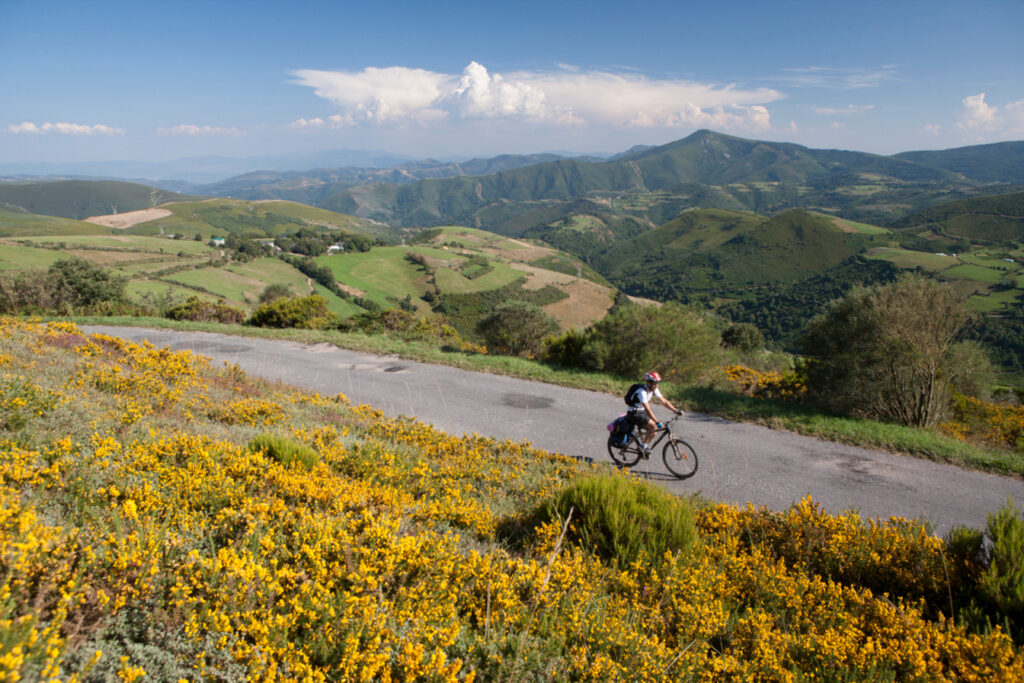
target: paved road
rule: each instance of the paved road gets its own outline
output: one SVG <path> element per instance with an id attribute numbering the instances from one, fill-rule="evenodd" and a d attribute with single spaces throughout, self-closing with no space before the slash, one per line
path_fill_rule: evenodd
<path id="1" fill-rule="evenodd" d="M 235 363 L 251 374 L 326 394 L 344 393 L 355 403 L 370 404 L 390 415 L 409 415 L 452 434 L 474 433 L 531 442 L 539 448 L 608 463 L 605 425 L 625 409 L 621 397 L 339 349 L 327 344 L 314 345 L 213 334 L 123 327 L 83 326 L 90 333 L 100 332 L 175 349 L 190 349 L 220 361 Z M 637 466 L 648 477 L 683 495 L 699 491 L 711 499 L 740 504 L 750 502 L 782 511 L 808 494 L 832 512 L 857 509 L 866 518 L 897 516 L 927 519 L 940 536 L 957 523 L 982 528 L 988 511 L 995 511 L 1013 497 L 1018 507 L 1024 507 L 1024 480 L 975 472 L 913 458 L 842 445 L 689 412 L 674 431 L 692 444 L 700 456 L 699 473 L 684 482 L 671 479 L 658 458 Z M 655 413 L 668 415 L 659 405 Z"/>

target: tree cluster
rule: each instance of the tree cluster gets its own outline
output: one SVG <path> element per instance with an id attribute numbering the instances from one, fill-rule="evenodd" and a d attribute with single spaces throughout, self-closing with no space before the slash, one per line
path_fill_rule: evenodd
<path id="1" fill-rule="evenodd" d="M 891 285 L 856 289 L 844 299 L 832 304 L 810 323 L 801 345 L 808 358 L 803 369 L 811 399 L 819 406 L 837 413 L 859 415 L 913 426 L 929 426 L 937 423 L 947 412 L 951 391 L 974 394 L 984 393 L 992 367 L 978 345 L 961 341 L 973 318 L 966 306 L 966 297 L 948 285 L 913 274 Z"/>
<path id="2" fill-rule="evenodd" d="M 117 275 L 85 259 L 73 257 L 56 261 L 47 269 L 31 269 L 0 273 L 0 313 L 20 315 L 45 313 L 61 315 L 88 314 L 109 314 L 132 307 L 126 297 L 127 278 Z"/>

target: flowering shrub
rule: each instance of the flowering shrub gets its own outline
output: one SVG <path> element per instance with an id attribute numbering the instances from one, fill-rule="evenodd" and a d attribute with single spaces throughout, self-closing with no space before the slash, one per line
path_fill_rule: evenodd
<path id="1" fill-rule="evenodd" d="M 790 371 L 783 373 L 772 371 L 763 372 L 740 365 L 732 365 L 724 368 L 727 381 L 738 391 L 743 394 L 760 398 L 768 398 L 784 400 L 800 400 L 806 393 L 806 386 L 801 378 L 796 372 Z"/>
<path id="2" fill-rule="evenodd" d="M 930 601 L 943 580 L 934 563 L 944 544 L 903 521 L 867 526 L 826 514 L 808 500 L 784 514 L 717 504 L 697 511 L 694 545 L 672 545 L 657 561 L 608 563 L 585 540 L 566 544 L 558 521 L 538 525 L 520 551 L 507 550 L 495 537 L 498 524 L 555 497 L 593 468 L 516 443 L 473 436 L 453 437 L 410 419 L 392 419 L 369 407 L 253 382 L 258 399 L 237 399 L 244 376 L 237 368 L 214 369 L 203 358 L 83 334 L 75 328 L 0 319 L 0 357 L 11 380 L 56 398 L 51 410 L 26 415 L 25 440 L 0 441 L 0 680 L 20 680 L 401 680 L 894 680 L 1014 681 L 1024 679 L 1024 660 L 1001 628 L 970 633 Z M 275 418 L 275 432 L 318 453 L 314 468 L 288 467 L 247 447 L 264 409 Z M 140 414 L 125 425 L 124 396 L 130 397 Z M 234 424 L 225 414 L 253 416 Z"/>
<path id="3" fill-rule="evenodd" d="M 1014 449 L 1019 452 L 1024 452 L 1024 406 L 1016 405 L 1001 405 L 956 393 L 953 398 L 953 420 L 940 425 L 940 429 L 948 435 L 964 440 L 975 439 L 994 446 Z"/>

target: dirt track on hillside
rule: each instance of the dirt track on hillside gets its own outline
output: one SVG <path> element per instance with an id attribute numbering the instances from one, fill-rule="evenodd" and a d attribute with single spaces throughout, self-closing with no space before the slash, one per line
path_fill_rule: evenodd
<path id="1" fill-rule="evenodd" d="M 142 223 L 173 215 L 170 210 L 158 208 L 152 208 L 150 209 L 140 210 L 117 214 L 90 217 L 85 219 L 85 222 L 101 225 L 117 229 L 124 229 Z"/>

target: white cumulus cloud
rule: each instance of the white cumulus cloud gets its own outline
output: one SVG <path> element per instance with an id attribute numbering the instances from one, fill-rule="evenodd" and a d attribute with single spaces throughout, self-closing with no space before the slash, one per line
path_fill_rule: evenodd
<path id="1" fill-rule="evenodd" d="M 296 83 L 313 88 L 318 96 L 328 100 L 341 110 L 337 120 L 299 119 L 290 125 L 305 129 L 350 125 L 416 122 L 425 123 L 456 119 L 481 120 L 505 119 L 572 125 L 599 124 L 626 127 L 708 127 L 760 131 L 770 129 L 770 113 L 765 105 L 783 97 L 779 92 L 768 88 L 745 89 L 730 85 L 707 84 L 675 79 L 651 79 L 641 75 L 582 70 L 575 67 L 552 72 L 528 72 L 492 73 L 474 60 L 458 75 L 404 67 L 368 68 L 358 72 L 306 70 L 292 71 Z"/>
<path id="2" fill-rule="evenodd" d="M 968 96 L 961 101 L 964 109 L 960 118 L 956 125 L 976 139 L 981 140 L 1004 137 L 1024 135 L 1024 99 L 1001 106 L 994 106 L 986 102 L 986 93 L 982 92 L 976 95 Z"/>
<path id="3" fill-rule="evenodd" d="M 234 127 L 225 127 L 199 126 L 191 124 L 183 124 L 167 128 L 161 126 L 156 131 L 161 135 L 181 135 L 193 137 L 218 136 L 240 136 L 244 134 L 242 131 Z"/>
<path id="4" fill-rule="evenodd" d="M 19 134 L 23 133 L 36 134 L 44 134 L 53 133 L 69 135 L 120 135 L 125 133 L 124 129 L 101 124 L 89 125 L 68 123 L 62 122 L 37 124 L 25 121 L 20 124 L 13 124 L 8 126 L 8 132 Z"/>

